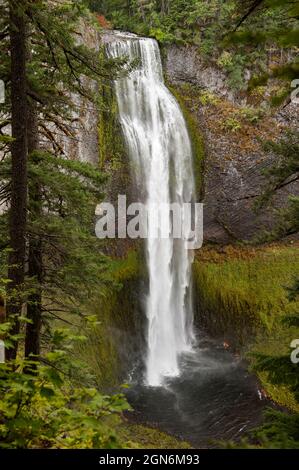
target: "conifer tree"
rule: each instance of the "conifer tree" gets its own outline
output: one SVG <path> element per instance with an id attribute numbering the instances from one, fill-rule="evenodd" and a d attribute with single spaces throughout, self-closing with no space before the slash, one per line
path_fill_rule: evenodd
<path id="1" fill-rule="evenodd" d="M 22 273 L 23 301 L 26 293 L 28 320 L 25 343 L 26 356 L 40 354 L 40 335 L 43 312 L 52 313 L 70 308 L 75 311 L 75 299 L 83 299 L 80 293 L 84 287 L 91 289 L 103 276 L 103 258 L 99 244 L 93 233 L 93 211 L 101 196 L 101 190 L 104 179 L 100 173 L 88 165 L 69 161 L 63 151 L 57 134 L 73 135 L 74 115 L 75 108 L 71 97 L 77 94 L 94 103 L 99 103 L 95 83 L 110 87 L 111 79 L 124 62 L 105 59 L 101 51 L 91 50 L 80 42 L 80 22 L 87 14 L 83 2 L 60 3 L 38 0 L 22 6 L 18 11 L 27 27 L 26 39 L 30 44 L 30 55 L 24 49 L 25 97 L 25 107 L 21 117 L 26 127 L 26 155 L 29 165 L 29 183 L 24 190 L 27 203 L 27 192 L 30 193 L 24 233 Z M 2 199 L 9 203 L 12 199 L 11 184 L 13 166 L 7 154 L 1 165 L 2 187 Z M 58 305 L 63 292 L 65 306 Z M 10 102 L 13 107 L 15 94 L 10 93 Z M 10 278 L 13 265 L 8 273 L 9 285 L 13 285 Z M 26 273 L 27 285 L 25 289 L 25 264 L 29 267 Z M 3 37 L 4 43 L 8 49 L 7 38 Z M 16 241 L 11 237 L 10 247 Z M 9 139 L 9 135 L 3 135 L 3 139 Z M 27 249 L 25 252 L 25 236 L 27 241 Z M 8 108 L 8 123 L 11 118 Z M 11 205 L 9 213 L 13 213 Z"/>
<path id="2" fill-rule="evenodd" d="M 237 1 L 240 9 L 240 15 L 234 30 L 233 34 L 228 36 L 229 41 L 237 45 L 241 44 L 254 46 L 258 46 L 270 43 L 275 44 L 282 49 L 288 49 L 290 58 L 279 65 L 265 72 L 254 77 L 251 82 L 251 86 L 265 85 L 271 77 L 286 81 L 284 91 L 274 97 L 273 103 L 278 105 L 284 102 L 289 96 L 292 90 L 291 85 L 292 80 L 297 79 L 299 72 L 299 63 L 295 48 L 298 46 L 299 36 L 299 3 L 291 0 L 251 0 L 244 2 Z M 259 22 L 255 19 L 267 17 L 273 20 L 265 29 L 263 22 Z"/>
<path id="3" fill-rule="evenodd" d="M 24 283 L 27 217 L 27 117 L 26 74 L 26 19 L 24 13 L 26 2 L 11 0 L 8 5 L 9 15 L 10 55 L 11 61 L 10 72 L 11 94 L 12 98 L 11 103 L 11 174 L 9 230 L 10 248 L 8 277 L 9 281 L 8 288 L 8 299 L 6 309 L 7 316 L 13 322 L 13 333 L 17 334 L 19 330 L 18 318 L 21 314 L 23 304 L 22 293 Z M 8 356 L 14 358 L 17 352 L 15 348 L 8 352 Z"/>

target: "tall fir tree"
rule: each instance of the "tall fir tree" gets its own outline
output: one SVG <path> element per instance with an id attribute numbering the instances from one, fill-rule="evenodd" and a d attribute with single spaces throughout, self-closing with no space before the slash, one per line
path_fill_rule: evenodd
<path id="1" fill-rule="evenodd" d="M 16 165 L 20 165 L 20 158 L 13 159 L 13 153 L 16 143 L 12 142 L 11 160 L 6 156 L 2 163 L 2 199 L 10 204 L 10 227 L 16 218 L 15 213 L 21 210 L 23 227 L 18 223 L 17 237 L 12 231 L 8 245 L 12 248 L 22 240 L 22 251 L 10 250 L 8 278 L 9 293 L 7 307 L 9 318 L 14 313 L 21 314 L 21 309 L 26 299 L 28 320 L 26 331 L 25 347 L 26 356 L 38 356 L 40 352 L 41 330 L 43 311 L 49 319 L 49 313 L 66 308 L 58 305 L 63 291 L 66 305 L 74 311 L 75 298 L 82 300 L 78 282 L 87 289 L 93 285 L 92 278 L 98 283 L 103 276 L 103 258 L 100 245 L 93 235 L 93 210 L 102 193 L 103 176 L 89 165 L 67 162 L 68 156 L 63 153 L 58 134 L 64 134 L 69 137 L 73 136 L 72 126 L 75 106 L 71 97 L 75 94 L 94 104 L 99 105 L 96 83 L 101 82 L 101 86 L 110 86 L 112 76 L 121 70 L 123 62 L 106 59 L 102 52 L 90 49 L 78 40 L 83 21 L 90 21 L 83 2 L 59 3 L 37 0 L 26 5 L 22 1 L 22 8 L 17 9 L 17 20 L 27 24 L 26 39 L 24 30 L 24 39 L 31 45 L 29 54 L 24 43 L 22 61 L 17 64 L 23 67 L 23 76 L 22 87 L 24 103 L 21 113 L 18 109 L 17 118 L 22 119 L 23 127 L 16 126 L 19 132 L 24 129 L 22 142 L 25 167 L 14 169 Z M 15 210 L 13 204 L 13 177 L 22 181 L 22 204 L 18 203 Z M 16 290 L 11 278 L 18 272 L 19 296 L 12 295 Z M 11 107 L 15 106 L 15 92 L 12 86 L 10 95 Z M 7 352 L 9 357 L 16 357 L 16 347 Z M 12 263 L 16 252 L 23 263 Z M 27 181 L 27 161 L 29 165 L 29 185 Z M 18 321 L 14 325 L 14 333 L 18 333 Z M 4 44 L 9 49 L 7 38 L 3 37 Z M 80 272 L 85 265 L 85 278 Z M 10 299 L 16 299 L 12 307 Z M 11 115 L 8 108 L 8 123 Z M 4 141 L 10 135 L 3 135 Z M 29 200 L 27 211 L 27 193 Z M 18 35 L 23 31 L 18 28 Z M 6 220 L 6 213 L 1 218 Z M 23 282 L 28 278 L 27 285 Z"/>
<path id="2" fill-rule="evenodd" d="M 11 135 L 12 139 L 11 146 L 11 192 L 10 201 L 9 234 L 10 245 L 8 279 L 8 298 L 6 308 L 7 317 L 13 322 L 13 334 L 19 333 L 19 323 L 18 318 L 21 314 L 24 301 L 22 294 L 25 277 L 26 238 L 27 222 L 27 194 L 28 190 L 27 177 L 27 105 L 26 82 L 26 18 L 24 12 L 26 2 L 11 0 L 8 7 L 9 11 L 10 54 L 11 62 L 10 72 L 11 92 Z M 8 358 L 15 358 L 17 353 L 17 347 L 8 350 Z"/>

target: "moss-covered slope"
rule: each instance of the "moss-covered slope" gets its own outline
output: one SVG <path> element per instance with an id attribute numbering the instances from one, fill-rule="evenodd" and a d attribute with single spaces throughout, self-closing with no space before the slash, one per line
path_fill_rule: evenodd
<path id="1" fill-rule="evenodd" d="M 194 265 L 194 277 L 196 308 L 196 320 L 200 328 L 204 328 L 212 335 L 229 344 L 232 349 L 237 349 L 254 364 L 255 359 L 250 353 L 257 352 L 270 356 L 291 355 L 290 344 L 292 340 L 299 337 L 299 328 L 289 326 L 281 320 L 299 310 L 299 301 L 288 301 L 286 287 L 291 286 L 299 267 L 299 257 L 298 242 L 290 242 L 286 244 L 273 244 L 259 248 L 230 246 L 218 247 L 206 247 L 197 253 Z M 292 409 L 298 410 L 298 404 L 286 386 L 274 385 L 269 379 L 268 372 L 260 372 L 259 376 L 265 389 L 265 393 L 275 401 Z"/>

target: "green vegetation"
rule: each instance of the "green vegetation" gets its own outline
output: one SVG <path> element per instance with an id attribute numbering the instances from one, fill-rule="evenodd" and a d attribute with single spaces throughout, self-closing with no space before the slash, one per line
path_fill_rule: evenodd
<path id="1" fill-rule="evenodd" d="M 74 160 L 64 147 L 64 137 L 75 138 L 75 103 L 69 98 L 74 93 L 88 104 L 100 105 L 93 86 L 116 76 L 121 64 L 105 58 L 101 51 L 92 50 L 77 41 L 83 23 L 88 27 L 94 24 L 83 2 L 34 2 L 13 0 L 1 3 L 1 49 L 6 52 L 6 60 L 1 65 L 1 77 L 5 79 L 7 99 L 1 111 L 1 138 L 0 203 L 8 204 L 8 209 L 0 211 L 0 240 L 1 258 L 0 273 L 1 297 L 5 302 L 6 322 L 2 323 L 0 336 L 5 342 L 7 364 L 0 364 L 1 384 L 0 431 L 2 447 L 123 447 L 116 436 L 109 415 L 119 415 L 128 405 L 122 396 L 111 397 L 99 394 L 94 388 L 97 379 L 89 367 L 89 360 L 78 362 L 76 357 L 84 339 L 97 327 L 98 319 L 90 313 L 87 303 L 92 304 L 120 285 L 121 279 L 113 278 L 114 265 L 103 251 L 103 243 L 94 236 L 94 213 L 96 205 L 103 199 L 103 187 L 108 177 L 91 165 Z M 66 323 L 70 328 L 70 338 L 65 327 Z M 72 343 L 75 338 L 79 339 L 80 345 Z M 106 358 L 110 351 L 106 343 Z"/>
<path id="2" fill-rule="evenodd" d="M 134 293 L 140 279 L 143 275 L 143 271 L 141 267 L 142 261 L 138 252 L 134 250 L 130 250 L 125 258 L 111 260 L 110 275 L 116 284 L 107 286 L 99 293 L 94 296 L 93 300 L 85 304 L 85 308 L 89 316 L 95 320 L 94 329 L 87 328 L 82 321 L 78 329 L 74 328 L 75 332 L 83 331 L 87 338 L 87 341 L 77 344 L 76 348 L 77 354 L 91 366 L 97 387 L 102 390 L 113 387 L 117 387 L 123 380 L 123 376 L 126 371 L 126 366 L 120 356 L 119 342 L 120 338 L 129 351 L 130 346 L 128 338 L 132 335 L 135 329 L 133 312 L 138 308 L 134 299 Z"/>
<path id="3" fill-rule="evenodd" d="M 194 273 L 197 292 L 200 304 L 199 309 L 203 310 L 200 315 L 202 320 L 217 315 L 215 323 L 210 323 L 214 334 L 228 334 L 238 346 L 247 346 L 249 338 L 259 331 L 272 334 L 275 329 L 279 329 L 279 318 L 293 311 L 294 305 L 287 300 L 285 287 L 291 285 L 298 265 L 298 247 L 286 246 L 281 247 L 274 245 L 265 249 L 253 248 L 243 248 L 225 247 L 218 250 L 213 248 L 205 248 L 199 253 L 194 266 Z"/>
<path id="4" fill-rule="evenodd" d="M 156 0 L 73 0 L 54 2 L 22 0 L 6 0 L 0 4 L 0 42 L 3 59 L 0 66 L 0 78 L 5 82 L 6 100 L 0 110 L 0 339 L 5 341 L 7 363 L 0 365 L 0 448 L 189 448 L 188 444 L 161 432 L 126 420 L 122 413 L 130 408 L 123 394 L 107 395 L 105 390 L 120 390 L 126 365 L 122 352 L 131 352 L 135 330 L 142 327 L 135 296 L 136 286 L 145 276 L 141 251 L 137 245 L 98 241 L 94 235 L 95 209 L 107 189 L 110 201 L 130 185 L 130 172 L 117 114 L 117 105 L 112 83 L 123 71 L 124 60 L 107 59 L 103 49 L 97 50 L 82 44 L 82 29 L 119 28 L 156 38 L 162 45 L 174 44 L 196 48 L 204 65 L 209 64 L 226 74 L 229 88 L 251 98 L 256 105 L 239 107 L 191 85 L 169 86 L 181 106 L 192 140 L 197 195 L 202 200 L 204 193 L 204 141 L 200 129 L 200 111 L 207 121 L 207 128 L 249 149 L 258 140 L 276 139 L 268 126 L 260 126 L 268 108 L 265 99 L 272 96 L 274 104 L 279 104 L 289 95 L 291 79 L 298 77 L 298 63 L 294 47 L 298 42 L 298 2 L 278 0 L 243 1 L 235 0 Z M 298 274 L 298 243 L 289 240 L 261 246 L 205 247 L 196 257 L 194 268 L 198 322 L 245 355 L 269 398 L 288 408 L 290 414 L 271 410 L 264 423 L 243 446 L 299 448 L 298 428 L 299 400 L 298 366 L 290 361 L 290 342 L 298 336 L 299 287 Z M 275 192 L 298 179 L 298 134 L 289 132 L 279 139 L 264 143 L 264 149 L 278 157 L 276 166 L 267 170 L 268 184 L 257 204 L 257 210 L 270 203 Z M 66 139 L 77 139 L 76 128 L 81 118 L 72 96 L 82 99 L 86 106 L 93 105 L 98 113 L 99 167 L 77 161 L 64 144 Z M 288 207 L 278 211 L 278 223 L 273 231 L 262 236 L 267 242 L 298 234 L 299 198 L 292 194 Z M 91 15 L 87 5 L 100 15 Z"/>
<path id="5" fill-rule="evenodd" d="M 299 132 L 289 131 L 277 142 L 269 141 L 264 143 L 264 147 L 266 151 L 276 154 L 278 158 L 277 163 L 264 172 L 268 179 L 268 183 L 263 194 L 258 199 L 256 203 L 257 210 L 270 204 L 272 198 L 276 191 L 292 183 L 295 183 L 299 178 L 298 174 L 299 168 Z M 269 233 L 263 234 L 262 236 L 271 240 L 294 234 L 298 232 L 299 228 L 299 197 L 295 194 L 291 193 L 289 197 L 289 203 L 287 207 L 277 211 L 277 223 L 275 228 Z"/>
<path id="6" fill-rule="evenodd" d="M 272 410 L 267 413 L 265 423 L 250 436 L 263 447 L 298 448 L 298 418 L 299 408 L 297 364 L 291 362 L 291 341 L 299 336 L 298 322 L 299 300 L 293 287 L 299 265 L 298 244 L 291 245 L 274 244 L 258 248 L 241 247 L 205 248 L 195 261 L 194 273 L 197 296 L 197 313 L 201 322 L 212 334 L 221 336 L 234 348 L 241 349 L 249 361 L 251 370 L 257 374 L 268 397 L 291 410 L 291 415 Z M 248 443 L 242 442 L 241 447 L 246 447 Z"/>
<path id="7" fill-rule="evenodd" d="M 290 0 L 253 0 L 248 3 L 247 9 L 238 21 L 233 33 L 228 35 L 225 42 L 229 44 L 234 44 L 238 46 L 258 47 L 260 56 L 260 51 L 268 51 L 270 46 L 274 53 L 274 57 L 268 66 L 264 63 L 258 74 L 256 72 L 251 81 L 250 87 L 255 87 L 258 85 L 266 85 L 270 79 L 276 79 L 280 84 L 276 90 L 272 97 L 272 104 L 278 105 L 285 101 L 292 89 L 290 82 L 298 77 L 299 64 L 296 49 L 298 42 L 299 27 L 298 18 L 299 7 L 298 2 L 294 2 Z M 289 51 L 288 56 L 283 56 L 282 52 L 286 52 Z M 259 20 L 265 21 L 264 26 Z M 277 56 L 280 50 L 280 58 Z"/>
<path id="8" fill-rule="evenodd" d="M 118 120 L 118 111 L 116 99 L 113 89 L 105 84 L 102 84 L 99 93 L 100 107 L 99 126 L 98 130 L 99 134 L 99 162 L 101 168 L 105 168 L 105 166 L 109 165 L 112 171 L 117 170 L 123 161 L 123 157 L 126 153 L 121 130 Z"/>
<path id="9" fill-rule="evenodd" d="M 171 42 L 176 41 L 180 43 L 194 42 L 200 45 L 201 50 L 208 54 L 213 50 L 215 39 L 219 37 L 217 30 L 220 22 L 223 26 L 236 9 L 236 1 L 223 2 L 220 0 L 206 1 L 192 0 L 191 1 L 179 0 L 158 2 L 133 0 L 128 3 L 124 0 L 114 0 L 100 1 L 92 1 L 92 8 L 100 13 L 104 14 L 119 29 L 135 31 L 138 34 L 155 37 L 161 42 Z"/>
<path id="10" fill-rule="evenodd" d="M 298 6 L 296 2 L 281 0 L 249 0 L 245 2 L 238 0 L 170 0 L 159 1 L 133 0 L 90 0 L 89 4 L 93 10 L 106 16 L 115 28 L 132 31 L 141 35 L 154 37 L 162 44 L 176 43 L 181 44 L 192 44 L 196 46 L 202 58 L 207 62 L 216 64 L 227 73 L 229 86 L 235 90 L 243 90 L 247 87 L 244 77 L 246 70 L 251 70 L 254 76 L 252 84 L 265 84 L 269 77 L 290 81 L 298 76 L 298 62 L 295 51 L 289 59 L 287 49 L 298 45 Z M 274 94 L 276 101 L 285 99 L 290 90 L 290 83 L 281 83 L 279 93 Z"/>
<path id="11" fill-rule="evenodd" d="M 122 395 L 107 396 L 99 394 L 95 388 L 87 385 L 80 385 L 82 377 L 82 369 L 85 383 L 88 372 L 92 378 L 91 371 L 87 364 L 75 362 L 70 359 L 70 352 L 75 342 L 86 340 L 83 336 L 75 336 L 62 329 L 52 331 L 52 340 L 48 345 L 48 352 L 43 355 L 43 359 L 37 366 L 36 361 L 19 359 L 0 365 L 0 388 L 1 392 L 0 415 L 0 448 L 115 448 L 126 447 L 126 443 L 115 433 L 115 421 L 120 423 L 121 412 L 130 408 Z M 16 337 L 8 335 L 11 325 L 7 323 L 1 323 L 1 333 L 5 333 L 7 345 L 16 341 Z"/>
<path id="12" fill-rule="evenodd" d="M 117 429 L 118 432 L 123 439 L 129 442 L 128 446 L 132 448 L 155 449 L 190 449 L 191 447 L 188 443 L 175 438 L 156 429 L 148 427 L 138 424 L 131 423 L 126 420 Z"/>
<path id="13" fill-rule="evenodd" d="M 223 120 L 222 126 L 224 130 L 228 130 L 234 132 L 235 132 L 241 129 L 241 123 L 235 118 L 231 117 L 224 121 Z"/>

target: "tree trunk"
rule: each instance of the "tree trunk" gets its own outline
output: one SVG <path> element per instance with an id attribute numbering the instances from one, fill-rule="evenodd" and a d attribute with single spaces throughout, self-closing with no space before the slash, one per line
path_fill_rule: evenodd
<path id="1" fill-rule="evenodd" d="M 157 6 L 160 11 L 160 12 L 162 15 L 162 16 L 169 13 L 169 0 L 160 0 Z"/>
<path id="2" fill-rule="evenodd" d="M 9 281 L 8 288 L 8 298 L 6 310 L 7 317 L 12 323 L 12 334 L 16 334 L 20 331 L 18 317 L 22 311 L 26 247 L 27 203 L 27 110 L 26 83 L 26 43 L 25 20 L 23 12 L 24 2 L 12 0 L 9 2 L 10 16 L 10 40 L 11 62 L 11 121 L 13 141 L 11 145 L 12 172 L 11 181 L 11 194 L 9 224 L 10 247 L 8 277 Z M 7 358 L 12 359 L 16 357 L 17 351 L 17 343 L 14 348 L 7 351 Z"/>
<path id="3" fill-rule="evenodd" d="M 26 324 L 25 349 L 25 357 L 32 355 L 31 359 L 38 359 L 40 352 L 40 338 L 42 310 L 42 297 L 41 292 L 42 274 L 43 270 L 42 265 L 42 243 L 40 237 L 35 234 L 30 234 L 29 240 L 28 276 L 35 281 L 34 292 L 28 296 L 27 305 L 27 317 L 31 322 Z M 29 159 L 33 152 L 39 149 L 38 116 L 36 105 L 33 101 L 28 104 L 28 151 Z M 30 185 L 29 198 L 29 210 L 33 221 L 40 217 L 42 209 L 40 184 L 36 181 L 32 181 Z"/>

